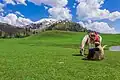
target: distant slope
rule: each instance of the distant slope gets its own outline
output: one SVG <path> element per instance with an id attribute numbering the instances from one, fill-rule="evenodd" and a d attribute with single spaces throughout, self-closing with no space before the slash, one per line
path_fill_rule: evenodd
<path id="1" fill-rule="evenodd" d="M 8 33 L 15 33 L 20 31 L 24 31 L 24 28 L 21 28 L 14 26 L 4 23 L 0 23 L 0 31 L 2 31 Z"/>
<path id="2" fill-rule="evenodd" d="M 18 38 L 22 37 L 20 38 L 28 36 L 32 33 L 32 31 L 31 33 L 29 28 L 24 28 L 23 26 L 23 28 L 11 25 L 10 25 L 6 23 L 0 23 L 0 38 Z"/>
<path id="3" fill-rule="evenodd" d="M 80 32 L 84 32 L 88 30 L 87 29 L 82 27 L 80 24 L 73 22 L 64 20 L 64 21 L 59 22 L 52 25 L 47 29 L 50 30 L 57 30 L 70 31 Z"/>
<path id="4" fill-rule="evenodd" d="M 38 31 L 42 30 L 40 31 L 45 30 L 43 31 L 48 30 L 60 30 L 67 31 L 71 31 L 82 32 L 80 31 L 84 32 L 88 30 L 87 29 L 82 27 L 80 24 L 70 21 L 66 20 L 53 20 L 47 19 L 49 20 L 45 19 L 40 21 L 39 21 L 35 23 L 33 23 L 29 25 L 23 26 L 26 27 L 30 27 L 32 29 L 37 29 Z"/>
<path id="5" fill-rule="evenodd" d="M 0 37 L 13 37 L 18 36 L 16 37 L 20 36 L 24 37 L 25 36 L 30 36 L 32 34 L 38 34 L 40 32 L 50 30 L 56 30 L 67 31 L 82 32 L 86 32 L 87 30 L 87 29 L 82 27 L 80 24 L 70 21 L 66 20 L 62 20 L 48 19 L 41 19 L 41 20 L 28 25 L 22 26 L 16 26 L 5 23 L 0 23 Z"/>
<path id="6" fill-rule="evenodd" d="M 29 28 L 33 30 L 41 31 L 44 30 L 44 31 L 49 30 L 58 30 L 69 31 L 82 32 L 80 31 L 84 32 L 88 29 L 83 28 L 80 24 L 70 21 L 66 20 L 62 20 L 48 19 L 42 19 L 39 21 L 35 22 L 31 24 L 20 27 L 21 26 L 16 26 L 10 25 L 6 23 L 0 23 L 0 30 L 8 33 L 18 32 L 22 30 L 25 30 L 25 28 Z"/>

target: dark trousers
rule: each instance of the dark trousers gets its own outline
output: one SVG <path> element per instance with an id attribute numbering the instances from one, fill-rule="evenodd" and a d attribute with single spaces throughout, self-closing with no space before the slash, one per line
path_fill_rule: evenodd
<path id="1" fill-rule="evenodd" d="M 92 59 L 94 56 L 95 52 L 95 48 L 91 48 L 90 50 L 89 48 L 89 53 L 87 57 L 87 59 Z"/>

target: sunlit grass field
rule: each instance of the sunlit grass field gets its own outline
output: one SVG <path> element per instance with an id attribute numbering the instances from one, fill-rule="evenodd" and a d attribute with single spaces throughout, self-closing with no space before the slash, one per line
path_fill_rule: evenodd
<path id="1" fill-rule="evenodd" d="M 108 47 L 116 45 L 120 45 L 120 35 L 108 34 L 102 34 L 103 40 L 103 46 L 104 44 L 109 45 L 105 50 L 105 59 L 101 61 L 92 61 L 82 60 L 83 56 L 73 56 L 73 54 L 79 54 L 79 46 L 82 39 L 86 33 L 79 32 L 74 32 L 54 31 L 46 31 L 48 32 L 43 32 L 37 35 L 34 35 L 26 38 L 16 39 L 0 39 L 0 80 L 120 80 L 120 52 L 113 52 L 109 51 Z"/>

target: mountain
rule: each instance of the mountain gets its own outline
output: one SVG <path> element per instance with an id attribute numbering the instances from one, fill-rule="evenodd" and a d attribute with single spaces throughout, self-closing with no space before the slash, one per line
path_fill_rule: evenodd
<path id="1" fill-rule="evenodd" d="M 33 23 L 29 25 L 23 26 L 29 28 L 37 30 L 36 29 L 39 31 L 46 30 L 59 30 L 70 31 L 74 31 L 78 32 L 82 31 L 86 31 L 87 30 L 80 25 L 80 24 L 67 20 L 62 20 L 48 19 L 40 19 L 42 20 Z"/>
<path id="2" fill-rule="evenodd" d="M 8 38 L 9 36 L 9 38 L 14 37 L 22 37 L 29 36 L 30 30 L 26 28 L 23 28 L 11 25 L 6 23 L 1 23 L 0 21 L 0 37 L 4 38 Z"/>
<path id="3" fill-rule="evenodd" d="M 28 25 L 22 26 L 16 26 L 5 23 L 0 23 L 0 38 L 1 36 L 4 37 L 17 37 L 15 36 L 20 37 L 22 37 L 29 36 L 29 35 L 38 33 L 42 31 L 51 30 L 58 30 L 69 31 L 82 32 L 87 30 L 80 25 L 80 24 L 70 21 L 66 20 L 62 20 L 48 19 L 41 19 L 40 21 L 34 22 Z"/>
<path id="4" fill-rule="evenodd" d="M 0 23 L 0 31 L 7 32 L 5 33 L 10 33 L 19 32 L 20 30 L 24 30 L 24 29 L 16 26 L 10 25 L 6 23 Z"/>
<path id="5" fill-rule="evenodd" d="M 58 21 L 58 20 L 50 18 L 45 18 L 43 19 L 42 19 L 38 21 L 37 21 L 33 23 L 38 23 L 49 22 L 50 23 Z"/>
<path id="6" fill-rule="evenodd" d="M 22 27 L 28 28 L 35 29 L 43 29 L 48 27 L 53 24 L 57 22 L 58 21 L 54 19 L 50 19 L 44 18 L 46 19 L 42 19 L 36 22 L 34 22 L 28 25 Z"/>
<path id="7" fill-rule="evenodd" d="M 86 30 L 86 28 L 83 28 L 80 24 L 70 21 L 66 20 L 62 20 L 62 21 L 57 22 L 54 24 L 53 24 L 46 29 L 49 30 L 59 30 L 70 31 L 81 32 L 85 32 Z"/>

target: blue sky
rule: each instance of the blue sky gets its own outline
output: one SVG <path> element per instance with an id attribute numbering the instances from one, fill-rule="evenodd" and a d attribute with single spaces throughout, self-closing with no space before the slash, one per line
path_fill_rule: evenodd
<path id="1" fill-rule="evenodd" d="M 49 14 L 47 10 L 46 11 L 44 7 L 45 5 L 44 4 L 38 5 L 36 5 L 30 2 L 26 1 L 27 5 L 27 6 L 20 4 L 22 5 L 17 5 L 7 4 L 6 8 L 5 6 L 5 11 L 9 12 L 9 10 L 12 10 L 12 12 L 18 11 L 24 15 L 25 17 L 29 18 L 34 21 L 36 21 L 40 19 L 45 18 L 49 16 Z M 111 12 L 118 11 L 120 11 L 120 0 L 114 0 L 116 1 L 112 0 L 105 0 L 105 2 L 102 6 L 101 9 L 107 9 Z M 76 13 L 76 8 L 73 8 L 74 2 L 75 4 L 75 0 L 68 0 L 67 8 L 68 7 L 70 9 L 73 16 L 73 21 L 76 21 L 76 16 L 77 18 Z M 1 2 L 3 1 L 1 0 L 0 0 Z"/>
<path id="2" fill-rule="evenodd" d="M 27 5 L 27 6 L 20 4 L 22 5 L 15 5 L 9 4 L 5 7 L 5 11 L 7 11 L 12 10 L 13 12 L 18 11 L 22 13 L 25 17 L 29 18 L 34 21 L 36 21 L 42 18 L 44 18 L 48 17 L 49 13 L 47 11 L 46 9 L 45 11 L 44 4 L 38 5 L 36 5 L 30 2 L 26 1 Z M 116 1 L 112 0 L 105 0 L 105 2 L 102 7 L 101 9 L 107 9 L 111 12 L 118 11 L 120 11 L 120 0 L 114 0 Z M 76 16 L 76 8 L 73 8 L 73 4 L 75 3 L 75 0 L 68 0 L 68 5 L 66 6 L 70 9 L 73 16 L 73 19 L 75 22 L 76 18 L 75 20 Z"/>
<path id="3" fill-rule="evenodd" d="M 9 14 L 9 10 L 12 10 L 12 12 L 18 11 L 24 15 L 25 17 L 30 19 L 34 21 L 40 20 L 40 19 L 44 18 L 48 18 L 49 16 L 48 9 L 47 11 L 44 7 L 45 5 L 44 4 L 38 5 L 36 5 L 30 2 L 26 1 L 27 5 L 27 6 L 20 4 L 22 5 L 17 5 L 7 4 L 6 8 L 5 6 L 5 11 L 8 11 Z M 73 20 L 76 21 L 76 9 L 74 8 L 73 7 L 74 2 L 75 4 L 75 0 L 69 0 L 67 6 L 71 11 L 71 12 L 73 16 Z M 49 5 L 48 7 L 50 7 Z"/>
<path id="4" fill-rule="evenodd" d="M 21 5 L 16 5 L 8 4 L 5 8 L 5 12 L 6 10 L 9 14 L 9 10 L 12 10 L 12 12 L 18 11 L 22 14 L 27 18 L 31 19 L 32 21 L 36 21 L 40 19 L 48 17 L 49 13 L 48 15 L 47 9 L 46 11 L 43 4 L 39 6 L 32 4 L 34 3 L 27 2 L 27 6 Z"/>
<path id="5" fill-rule="evenodd" d="M 50 14 L 48 11 L 48 10 L 49 9 L 52 8 L 50 5 L 46 5 L 47 4 L 43 3 L 39 5 L 37 5 L 27 0 L 27 1 L 24 2 L 28 5 L 27 6 L 22 4 L 15 5 L 11 4 L 7 4 L 3 9 L 4 9 L 4 16 L 8 15 L 10 13 L 15 13 L 17 11 L 21 13 L 23 16 L 24 14 L 24 17 L 29 19 L 33 21 L 37 21 L 43 18 L 48 18 Z M 106 9 L 110 11 L 108 12 L 112 12 L 110 13 L 117 11 L 119 11 L 120 13 L 120 7 L 119 3 L 120 5 L 120 0 L 104 0 L 104 5 L 103 3 L 101 8 L 100 8 L 101 10 Z M 77 12 L 77 8 L 76 7 L 78 6 L 78 2 L 77 2 L 74 0 L 68 0 L 68 4 L 63 7 L 67 7 L 69 9 L 72 16 L 72 21 L 77 22 L 81 20 L 78 20 L 78 17 L 76 13 Z M 98 21 L 103 21 L 108 23 L 114 26 L 117 31 L 120 31 L 120 27 L 118 26 L 120 26 L 119 22 L 120 24 L 120 19 L 118 19 L 114 21 L 106 20 L 100 20 Z M 4 3 L 3 0 L 0 0 L 1 3 Z M 75 7 L 73 8 L 74 3 L 76 3 Z M 49 8 L 47 9 L 45 9 L 45 5 L 46 6 Z M 18 16 L 19 18 L 19 15 Z"/>
<path id="6" fill-rule="evenodd" d="M 116 11 L 120 11 L 120 0 L 105 0 L 105 2 L 102 7 L 103 10 L 104 8 L 107 9 L 112 12 Z"/>

